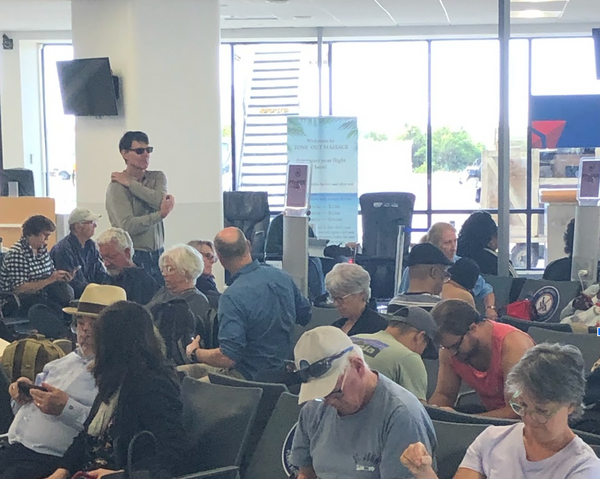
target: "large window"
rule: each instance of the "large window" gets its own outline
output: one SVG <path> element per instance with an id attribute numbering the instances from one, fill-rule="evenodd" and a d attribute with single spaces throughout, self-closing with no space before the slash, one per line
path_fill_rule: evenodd
<path id="1" fill-rule="evenodd" d="M 466 40 L 323 42 L 320 53 L 318 43 L 222 44 L 221 49 L 221 103 L 223 170 L 223 188 L 269 192 L 272 213 L 282 211 L 287 157 L 287 116 L 357 116 L 359 127 L 359 194 L 380 191 L 408 191 L 416 195 L 412 242 L 416 242 L 434 222 L 447 221 L 460 228 L 470 213 L 483 208 L 497 217 L 498 201 L 499 44 L 497 40 Z M 539 188 L 572 186 L 575 179 L 555 174 L 552 164 L 577 161 L 581 156 L 600 154 L 600 150 L 528 150 L 529 95 L 600 94 L 600 83 L 595 76 L 592 38 L 554 38 L 550 39 L 515 39 L 510 42 L 510 255 L 517 268 L 543 268 L 546 243 L 544 206 L 539 203 Z M 75 205 L 74 119 L 62 113 L 55 64 L 57 60 L 73 57 L 70 45 L 46 45 L 43 50 L 45 128 L 48 190 L 64 212 Z"/>
<path id="2" fill-rule="evenodd" d="M 45 132 L 45 160 L 46 190 L 49 197 L 56 198 L 56 212 L 60 214 L 68 214 L 76 207 L 76 169 L 75 146 L 75 119 L 73 115 L 64 115 L 56 65 L 56 61 L 73 60 L 73 45 L 55 45 L 49 44 L 44 46 L 42 50 L 43 96 L 43 104 Z"/>
<path id="3" fill-rule="evenodd" d="M 427 42 L 371 42 L 367 43 L 341 43 L 332 45 L 332 84 L 333 114 L 337 116 L 357 116 L 359 128 L 359 194 L 383 191 L 401 191 L 412 192 L 416 197 L 415 209 L 427 210 L 427 177 L 424 163 L 426 154 L 424 141 L 427 125 L 427 81 L 428 75 Z"/>

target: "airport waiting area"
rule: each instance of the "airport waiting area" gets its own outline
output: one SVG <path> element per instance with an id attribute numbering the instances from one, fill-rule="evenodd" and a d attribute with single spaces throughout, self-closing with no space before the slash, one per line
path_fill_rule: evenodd
<path id="1" fill-rule="evenodd" d="M 428 6 L 396 1 L 241 1 L 128 0 L 44 2 L 0 1 L 0 114 L 0 479 L 412 479 L 600 479 L 600 96 L 600 27 L 600 4 L 586 0 L 544 2 L 444 0 Z"/>

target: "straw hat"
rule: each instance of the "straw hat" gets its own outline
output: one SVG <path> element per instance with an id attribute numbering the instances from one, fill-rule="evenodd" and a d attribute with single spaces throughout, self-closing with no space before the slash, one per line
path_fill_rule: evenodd
<path id="1" fill-rule="evenodd" d="M 107 285 L 101 285 L 92 283 L 87 285 L 76 307 L 69 307 L 63 308 L 63 312 L 73 315 L 97 317 L 102 310 L 114 303 L 127 300 L 126 291 L 122 288 L 117 286 Z"/>

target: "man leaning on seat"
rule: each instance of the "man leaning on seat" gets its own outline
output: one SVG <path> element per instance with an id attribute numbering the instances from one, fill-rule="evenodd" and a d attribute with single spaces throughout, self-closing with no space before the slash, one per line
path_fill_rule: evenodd
<path id="1" fill-rule="evenodd" d="M 200 337 L 196 337 L 186 348 L 187 354 L 193 361 L 207 365 L 206 372 L 213 371 L 217 368 L 222 372 L 252 380 L 258 374 L 266 371 L 281 372 L 284 368 L 284 361 L 289 358 L 292 350 L 292 337 L 295 324 L 307 325 L 311 317 L 311 307 L 309 302 L 301 293 L 291 277 L 283 271 L 273 267 L 259 264 L 257 260 L 252 260 L 249 244 L 242 231 L 234 227 L 227 227 L 217 235 L 214 242 L 219 260 L 232 275 L 231 285 L 225 290 L 219 302 L 218 318 L 219 326 L 219 348 L 211 349 L 200 349 Z"/>

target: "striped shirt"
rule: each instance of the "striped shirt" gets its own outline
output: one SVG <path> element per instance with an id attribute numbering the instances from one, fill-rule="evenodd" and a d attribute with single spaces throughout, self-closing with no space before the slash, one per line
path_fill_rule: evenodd
<path id="1" fill-rule="evenodd" d="M 13 245 L 5 255 L 4 260 L 0 268 L 0 291 L 11 292 L 15 289 L 26 283 L 42 280 L 48 278 L 53 272 L 55 268 L 49 254 L 46 246 L 40 247 L 35 255 L 26 237 L 22 237 L 18 242 Z"/>
<path id="2" fill-rule="evenodd" d="M 392 314 L 403 307 L 410 306 L 417 306 L 429 311 L 443 298 L 439 296 L 427 293 L 406 293 L 398 295 L 391 300 L 388 306 L 387 313 Z"/>

